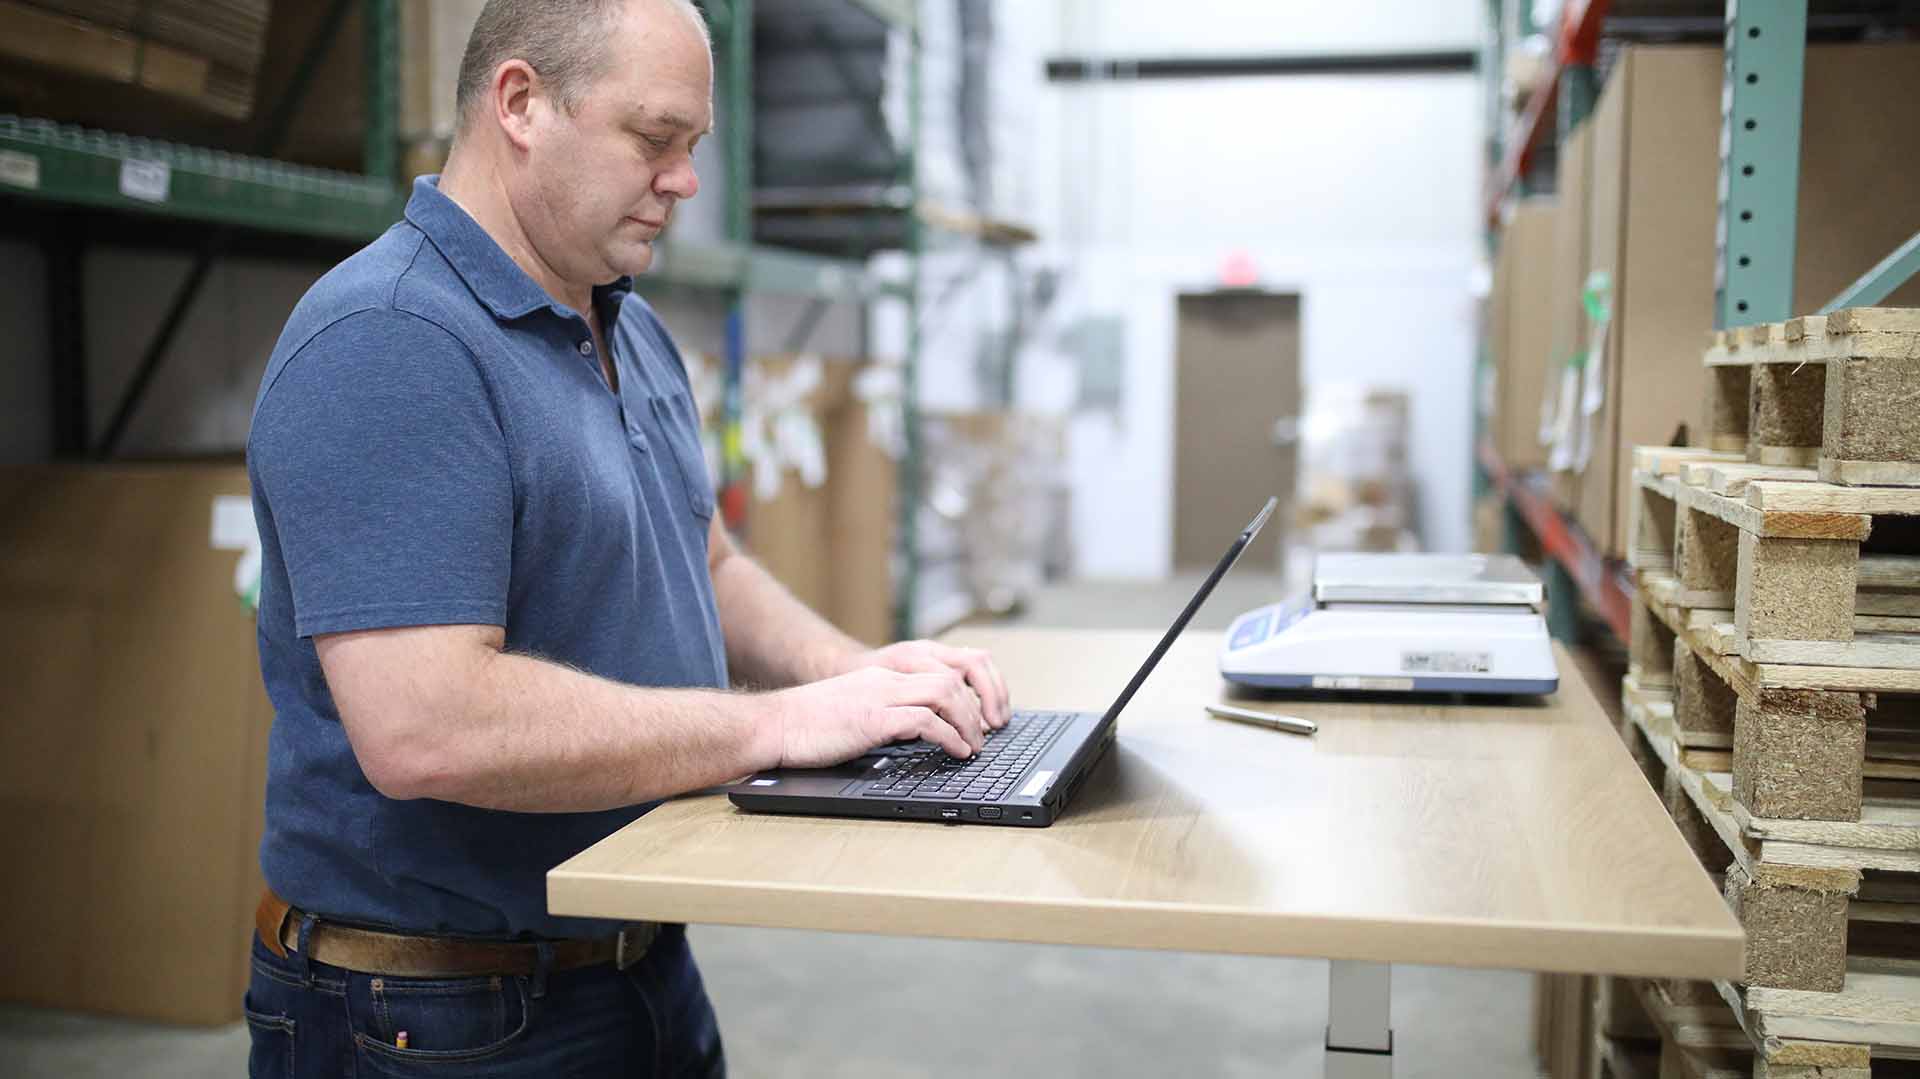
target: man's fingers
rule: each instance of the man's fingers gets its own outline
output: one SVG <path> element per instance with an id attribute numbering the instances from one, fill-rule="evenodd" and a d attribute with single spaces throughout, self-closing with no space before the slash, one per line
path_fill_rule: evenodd
<path id="1" fill-rule="evenodd" d="M 983 650 L 958 648 L 936 644 L 938 658 L 947 665 L 963 672 L 984 706 L 983 713 L 989 726 L 995 730 L 1006 725 L 1010 717 L 1010 704 L 1005 684 L 989 654 Z"/>
<path id="2" fill-rule="evenodd" d="M 951 695 L 950 717 L 976 751 L 984 746 L 989 729 L 985 716 L 981 699 L 963 679 L 956 679 L 956 685 Z"/>
<path id="3" fill-rule="evenodd" d="M 895 706 L 884 710 L 892 740 L 923 739 L 936 745 L 949 754 L 958 757 L 970 757 L 972 749 L 955 728 L 946 722 L 932 708 L 917 706 Z"/>
<path id="4" fill-rule="evenodd" d="M 946 723 L 976 749 L 984 745 L 986 728 L 979 700 L 959 672 L 944 668 L 940 674 L 908 675 L 901 679 L 901 695 L 894 703 L 901 705 L 928 707 L 936 711 Z"/>

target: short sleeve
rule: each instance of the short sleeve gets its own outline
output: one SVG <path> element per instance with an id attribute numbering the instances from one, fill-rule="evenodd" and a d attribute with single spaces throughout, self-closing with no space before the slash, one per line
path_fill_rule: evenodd
<path id="1" fill-rule="evenodd" d="M 505 624 L 511 559 L 514 495 L 505 438 L 482 375 L 465 345 L 434 323 L 405 312 L 370 309 L 334 322 L 289 357 L 260 396 L 249 438 L 248 463 L 262 522 L 262 543 L 278 546 L 290 589 L 295 631 L 301 636 L 412 625 Z"/>

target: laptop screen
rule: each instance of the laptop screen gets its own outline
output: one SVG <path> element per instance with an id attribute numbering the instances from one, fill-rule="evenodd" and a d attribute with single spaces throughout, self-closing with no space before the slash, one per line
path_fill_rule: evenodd
<path id="1" fill-rule="evenodd" d="M 1158 643 L 1142 665 L 1102 718 L 1102 726 L 1114 721 L 1131 699 L 1219 582 L 1232 567 L 1248 545 L 1264 526 L 1277 505 L 1277 497 L 1270 497 L 1246 528 L 1239 534 Z"/>

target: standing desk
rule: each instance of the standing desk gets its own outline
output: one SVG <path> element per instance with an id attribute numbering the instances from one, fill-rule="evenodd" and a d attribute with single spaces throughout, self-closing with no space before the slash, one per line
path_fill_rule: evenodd
<path id="1" fill-rule="evenodd" d="M 1178 640 L 1119 720 L 1118 741 L 1050 829 L 745 814 L 712 792 L 671 801 L 548 873 L 549 907 L 556 915 L 1331 959 L 1327 1076 L 1391 1076 L 1390 963 L 1402 963 L 1704 979 L 1741 975 L 1743 934 L 1562 649 L 1560 692 L 1542 701 L 1463 704 L 1454 699 L 1283 700 L 1252 704 L 1317 720 L 1320 733 L 1309 739 L 1207 717 L 1202 705 L 1231 697 L 1214 664 L 1222 635 L 1191 631 Z M 1019 708 L 1105 709 L 1158 638 L 1153 632 L 969 629 L 949 635 L 951 643 L 992 650 Z"/>

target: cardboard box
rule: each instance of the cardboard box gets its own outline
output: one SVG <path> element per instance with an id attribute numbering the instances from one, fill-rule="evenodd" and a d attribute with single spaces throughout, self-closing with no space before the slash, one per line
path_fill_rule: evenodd
<path id="1" fill-rule="evenodd" d="M 1551 287 L 1558 203 L 1550 199 L 1531 198 L 1519 201 L 1501 231 L 1488 313 L 1487 340 L 1494 371 L 1493 410 L 1487 434 L 1508 469 L 1538 469 L 1548 463 L 1546 450 L 1539 437 L 1541 403 L 1548 387 L 1548 374 L 1553 353 L 1553 295 Z"/>
<path id="2" fill-rule="evenodd" d="M 1587 275 L 1588 256 L 1587 207 L 1591 137 L 1590 125 L 1581 125 L 1560 147 L 1557 174 L 1557 192 L 1553 232 L 1553 254 L 1548 283 L 1549 353 L 1544 376 L 1543 394 L 1558 401 L 1572 357 L 1585 345 L 1587 326 L 1581 295 Z M 1552 486 L 1560 506 L 1571 507 L 1577 502 L 1578 473 L 1556 468 Z"/>
<path id="3" fill-rule="evenodd" d="M 210 65 L 206 59 L 99 24 L 6 0 L 0 0 L 0 55 L 94 79 L 141 87 L 192 101 L 208 93 Z"/>
<path id="4" fill-rule="evenodd" d="M 153 0 L 139 4 L 102 0 L 38 0 L 31 4 L 0 0 L 0 54 L 76 75 L 151 90 L 228 119 L 246 119 L 253 110 L 255 75 L 261 64 L 269 12 L 269 0 L 220 0 L 195 4 L 186 0 Z M 120 105 L 138 105 L 137 99 L 125 99 Z"/>
<path id="5" fill-rule="evenodd" d="M 1633 445 L 1666 444 L 1684 433 L 1689 444 L 1705 444 L 1708 379 L 1700 358 L 1713 323 L 1716 208 L 1722 57 L 1718 47 L 1636 46 L 1622 50 L 1593 119 L 1589 268 L 1610 273 L 1612 317 L 1606 340 L 1607 388 L 1592 460 L 1580 483 L 1579 520 L 1603 555 L 1624 556 Z M 1812 313 L 1920 228 L 1920 128 L 1896 102 L 1920 100 L 1920 44 L 1811 45 L 1807 52 L 1793 312 Z M 1910 282 L 1886 302 L 1892 305 L 1920 304 L 1920 282 Z"/>
<path id="6" fill-rule="evenodd" d="M 263 818 L 266 740 L 273 713 L 261 684 L 253 618 L 233 593 L 238 553 L 211 546 L 212 505 L 219 496 L 247 496 L 246 471 L 236 464 L 101 468 L 57 467 L 0 469 L 0 676 L 6 691 L 7 752 L 0 755 L 0 803 L 10 812 L 0 848 L 9 879 L 0 896 L 0 998 L 30 1004 L 208 1025 L 239 1020 L 254 905 L 262 887 L 257 854 Z"/>
<path id="7" fill-rule="evenodd" d="M 822 361 L 822 381 L 808 399 L 808 408 L 820 430 L 826 458 L 826 482 L 809 488 L 798 474 L 786 472 L 775 498 L 751 502 L 743 541 L 748 552 L 802 601 L 854 638 L 876 645 L 893 640 L 893 586 L 891 568 L 895 519 L 896 463 L 869 435 L 868 407 L 853 391 L 853 381 L 866 365 L 847 360 Z M 794 358 L 756 358 L 753 363 L 774 374 L 792 368 Z"/>

